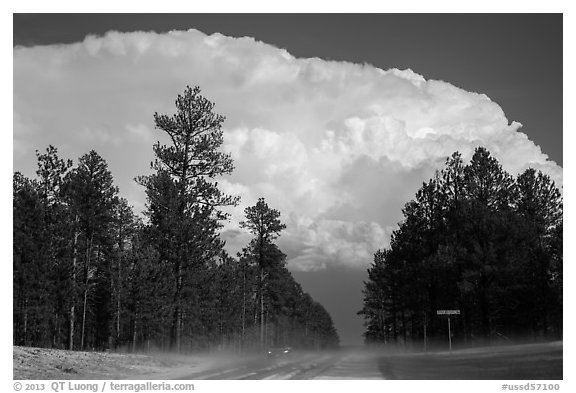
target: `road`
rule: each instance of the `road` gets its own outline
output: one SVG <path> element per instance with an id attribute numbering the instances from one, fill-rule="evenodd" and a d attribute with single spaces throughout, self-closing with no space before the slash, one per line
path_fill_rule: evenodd
<path id="1" fill-rule="evenodd" d="M 378 368 L 378 363 L 373 356 L 368 356 L 360 351 L 335 351 L 333 352 L 296 352 L 286 355 L 270 359 L 263 357 L 256 357 L 239 362 L 232 362 L 206 370 L 181 377 L 181 379 L 196 380 L 202 379 L 215 380 L 267 380 L 271 379 L 290 380 L 335 379 L 384 379 Z"/>
<path id="2" fill-rule="evenodd" d="M 241 361 L 224 362 L 199 372 L 183 375 L 178 379 L 195 380 L 211 379 L 216 380 L 266 380 L 270 379 L 291 380 L 316 380 L 357 379 L 361 380 L 380 379 L 442 379 L 446 380 L 479 379 L 527 379 L 531 380 L 544 379 L 562 379 L 563 349 L 561 343 L 553 343 L 509 346 L 471 349 L 449 352 L 421 353 L 392 353 L 381 350 L 368 350 L 360 348 L 327 352 L 297 352 L 271 359 L 260 357 L 245 358 Z"/>

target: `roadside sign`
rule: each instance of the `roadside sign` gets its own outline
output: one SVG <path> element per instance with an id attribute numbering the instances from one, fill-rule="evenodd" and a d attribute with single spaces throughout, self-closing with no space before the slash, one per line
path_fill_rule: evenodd
<path id="1" fill-rule="evenodd" d="M 437 310 L 437 315 L 458 315 L 460 314 L 460 310 L 459 309 L 457 310 Z"/>
<path id="2" fill-rule="evenodd" d="M 452 337 L 451 331 L 450 316 L 453 315 L 460 315 L 460 310 L 458 309 L 456 310 L 437 310 L 437 315 L 446 315 L 449 317 L 447 318 L 448 324 L 448 331 L 449 345 L 450 353 L 452 350 Z"/>

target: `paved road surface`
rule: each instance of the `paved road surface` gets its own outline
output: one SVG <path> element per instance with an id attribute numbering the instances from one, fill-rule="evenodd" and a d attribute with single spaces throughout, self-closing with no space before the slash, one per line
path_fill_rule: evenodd
<path id="1" fill-rule="evenodd" d="M 239 380 L 255 380 L 278 379 L 284 380 L 339 379 L 384 379 L 378 368 L 377 361 L 373 358 L 367 357 L 363 354 L 344 351 L 331 352 L 309 353 L 296 352 L 282 357 L 270 359 L 262 357 L 239 362 L 235 362 L 188 375 L 182 378 L 194 380 L 205 379 L 222 380 L 226 379 Z"/>
<path id="2" fill-rule="evenodd" d="M 371 351 L 362 348 L 317 353 L 294 352 L 286 356 L 270 359 L 259 357 L 229 362 L 215 366 L 203 371 L 184 375 L 181 379 L 194 380 L 206 379 L 225 380 L 263 380 L 270 379 L 293 380 L 378 379 L 457 379 L 530 379 L 562 379 L 563 350 L 561 343 L 552 343 L 472 349 L 450 352 L 399 354 L 392 354 L 383 350 Z"/>

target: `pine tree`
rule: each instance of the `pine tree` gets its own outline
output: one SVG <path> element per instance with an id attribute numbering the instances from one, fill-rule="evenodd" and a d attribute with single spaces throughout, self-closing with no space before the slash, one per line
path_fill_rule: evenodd
<path id="1" fill-rule="evenodd" d="M 80 158 L 78 166 L 69 173 L 66 180 L 65 193 L 74 221 L 75 229 L 73 249 L 72 285 L 73 289 L 71 293 L 75 293 L 77 288 L 81 290 L 81 302 L 80 348 L 84 349 L 87 345 L 98 347 L 107 347 L 111 337 L 110 323 L 111 317 L 111 300 L 110 296 L 111 278 L 111 248 L 113 247 L 112 226 L 118 190 L 113 183 L 113 178 L 104 159 L 93 150 Z M 82 260 L 81 267 L 76 261 Z M 88 308 L 92 308 L 93 313 L 88 312 Z M 92 334 L 87 335 L 89 329 Z"/>
<path id="2" fill-rule="evenodd" d="M 132 208 L 124 198 L 120 198 L 115 206 L 113 225 L 112 227 L 115 245 L 114 262 L 112 267 L 113 273 L 112 280 L 113 291 L 112 295 L 115 305 L 114 344 L 117 348 L 122 342 L 122 321 L 124 305 L 124 298 L 127 294 L 125 285 L 127 268 L 127 259 L 132 247 L 132 241 L 138 226 L 138 220 L 134 214 Z"/>
<path id="3" fill-rule="evenodd" d="M 49 272 L 46 255 L 48 250 L 47 233 L 45 223 L 45 207 L 42 200 L 39 184 L 17 172 L 13 175 L 13 272 L 14 286 L 13 293 L 14 335 L 13 339 L 15 344 L 24 345 L 47 345 L 47 339 L 45 335 L 49 330 L 47 323 L 50 321 L 51 310 L 45 300 L 49 298 L 49 287 L 46 278 Z"/>
<path id="4" fill-rule="evenodd" d="M 238 198 L 223 194 L 213 178 L 232 173 L 233 165 L 230 155 L 218 151 L 223 142 L 223 133 L 221 127 L 225 118 L 213 112 L 214 104 L 202 96 L 199 87 L 187 87 L 183 95 L 178 95 L 175 103 L 177 111 L 173 116 L 154 114 L 155 126 L 170 136 L 171 145 L 162 145 L 158 142 L 154 146 L 155 160 L 150 167 L 157 172 L 150 176 L 141 176 L 137 180 L 147 188 L 148 203 L 147 214 L 152 225 L 161 255 L 161 259 L 170 267 L 174 278 L 173 308 L 173 317 L 171 331 L 171 345 L 180 352 L 183 327 L 184 297 L 191 284 L 191 272 L 201 270 L 202 264 L 218 255 L 223 245 L 219 238 L 220 221 L 228 217 L 219 209 L 224 206 L 237 205 Z"/>
<path id="5" fill-rule="evenodd" d="M 530 251 L 527 257 L 527 270 L 537 281 L 537 290 L 531 296 L 537 295 L 534 299 L 534 309 L 542 316 L 541 323 L 534 328 L 542 335 L 547 336 L 550 325 L 559 326 L 558 317 L 555 322 L 550 322 L 551 305 L 559 301 L 557 291 L 553 290 L 556 272 L 563 270 L 557 268 L 559 262 L 561 266 L 562 253 L 555 253 L 553 243 L 556 241 L 559 227 L 561 235 L 563 204 L 561 194 L 550 177 L 533 169 L 529 168 L 517 177 L 517 188 L 519 196 L 516 206 L 516 210 L 525 221 L 525 229 L 531 240 L 527 247 Z"/>
<path id="6" fill-rule="evenodd" d="M 272 255 L 276 250 L 272 242 L 276 239 L 281 231 L 287 227 L 279 221 L 280 212 L 274 209 L 269 208 L 264 199 L 260 197 L 255 206 L 249 207 L 245 209 L 246 221 L 240 222 L 240 227 L 247 229 L 256 236 L 252 245 L 252 250 L 257 258 L 259 273 L 259 283 L 258 294 L 260 301 L 260 347 L 262 351 L 265 346 L 265 301 L 264 297 L 265 291 L 265 277 L 267 268 L 277 259 Z"/>
<path id="7" fill-rule="evenodd" d="M 36 172 L 46 213 L 45 222 L 48 237 L 49 250 L 47 254 L 51 268 L 49 275 L 46 279 L 52 281 L 53 288 L 49 302 L 53 307 L 52 346 L 61 347 L 66 338 L 62 336 L 66 326 L 66 318 L 70 305 L 65 304 L 70 297 L 69 289 L 70 285 L 70 243 L 72 235 L 68 223 L 70 219 L 70 213 L 64 199 L 63 190 L 66 176 L 73 165 L 72 160 L 59 159 L 57 147 L 50 145 L 42 155 L 36 150 L 38 168 Z"/>
<path id="8" fill-rule="evenodd" d="M 25 336 L 21 340 L 15 335 L 15 341 L 30 345 L 61 347 L 66 340 L 66 300 L 69 295 L 69 266 L 68 261 L 70 232 L 68 224 L 68 210 L 63 200 L 62 189 L 64 178 L 72 165 L 71 161 L 60 159 L 56 148 L 50 145 L 42 155 L 36 150 L 37 162 L 37 179 L 31 180 L 16 172 L 14 176 L 14 239 L 15 261 L 14 270 L 20 272 L 15 276 L 15 297 L 23 295 Z M 20 273 L 27 275 L 34 274 L 24 281 L 16 280 Z M 34 222 L 28 221 L 32 216 Z M 36 331 L 34 335 L 28 333 Z"/>

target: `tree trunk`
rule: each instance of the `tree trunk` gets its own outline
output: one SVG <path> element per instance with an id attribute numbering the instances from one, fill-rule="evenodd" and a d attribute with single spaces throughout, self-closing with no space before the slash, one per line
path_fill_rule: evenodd
<path id="1" fill-rule="evenodd" d="M 269 337 L 268 324 L 268 311 L 267 309 L 265 313 L 264 330 L 264 348 L 266 348 L 269 344 L 269 340 L 268 335 Z"/>
<path id="2" fill-rule="evenodd" d="M 173 348 L 178 354 L 180 351 L 180 345 L 181 333 L 180 329 L 181 321 L 180 307 L 176 306 L 174 313 L 173 320 L 173 332 L 174 337 L 173 342 Z"/>
<path id="3" fill-rule="evenodd" d="M 264 333 L 265 335 L 264 328 L 264 283 L 263 260 L 263 235 L 264 234 L 260 233 L 259 240 L 260 244 L 259 251 L 259 257 L 260 279 L 260 346 L 261 350 L 265 350 L 264 343 Z"/>
<path id="4" fill-rule="evenodd" d="M 82 323 L 81 328 L 81 342 L 80 349 L 83 350 L 84 348 L 85 326 L 86 313 L 87 301 L 87 292 L 88 294 L 87 288 L 84 290 L 83 307 Z"/>
<path id="5" fill-rule="evenodd" d="M 90 238 L 89 246 L 88 246 L 86 255 L 85 272 L 85 282 L 83 298 L 83 311 L 81 333 L 81 343 L 80 347 L 82 351 L 84 349 L 85 331 L 85 326 L 87 303 L 89 278 L 90 260 L 93 238 L 93 234 Z"/>
<path id="6" fill-rule="evenodd" d="M 393 291 L 392 295 L 392 314 L 393 334 L 394 340 L 396 347 L 398 343 L 398 337 L 397 318 L 397 314 L 396 305 L 395 294 Z"/>
<path id="7" fill-rule="evenodd" d="M 181 299 L 182 279 L 183 271 L 180 258 L 178 258 L 177 262 L 176 271 L 176 291 L 174 296 L 174 300 L 175 306 L 173 317 L 173 340 L 172 345 L 174 350 L 179 354 L 181 347 L 181 334 L 182 322 Z"/>
<path id="8" fill-rule="evenodd" d="M 121 281 L 121 260 L 122 246 L 119 251 L 120 253 L 118 260 L 118 269 L 117 288 L 116 317 L 116 328 L 115 347 L 118 347 L 120 343 L 120 333 L 121 301 L 121 290 L 122 286 Z"/>
<path id="9" fill-rule="evenodd" d="M 180 240 L 178 245 L 179 249 L 176 269 L 177 277 L 177 285 L 175 297 L 176 297 L 176 305 L 174 319 L 175 330 L 174 335 L 174 346 L 177 353 L 180 353 L 181 347 L 182 315 L 181 295 L 183 272 L 182 261 L 184 260 L 181 256 L 184 242 Z M 188 171 L 190 156 L 189 148 L 191 141 L 191 129 L 188 128 L 184 147 L 184 156 L 182 162 L 182 171 L 180 179 L 181 188 L 180 191 L 180 197 L 179 212 L 183 220 L 186 215 L 186 199 L 188 180 Z"/>
<path id="10" fill-rule="evenodd" d="M 116 347 L 119 345 L 120 341 L 120 296 L 118 293 L 117 306 L 117 310 L 116 337 L 116 341 L 115 345 Z"/>
<path id="11" fill-rule="evenodd" d="M 263 351 L 265 349 L 264 344 L 264 333 L 265 335 L 264 326 L 264 293 L 263 272 L 262 267 L 260 270 L 260 289 L 261 287 L 260 294 L 260 347 Z"/>
<path id="12" fill-rule="evenodd" d="M 136 351 L 137 333 L 137 320 L 138 316 L 137 313 L 135 313 L 133 323 L 133 327 L 132 346 L 132 352 L 134 352 Z"/>
<path id="13" fill-rule="evenodd" d="M 540 294 L 538 298 L 540 303 L 540 314 L 541 312 L 540 320 L 542 321 L 541 326 L 541 334 L 546 338 L 548 338 L 549 326 L 549 306 L 551 298 L 550 295 L 550 290 L 548 280 L 549 260 L 545 250 L 542 236 L 540 236 L 539 243 L 538 262 L 539 268 Z"/>
<path id="14" fill-rule="evenodd" d="M 243 294 L 242 313 L 242 329 L 241 344 L 242 350 L 244 350 L 245 336 L 245 331 L 246 311 L 246 303 L 245 282 L 245 276 L 244 265 L 243 267 L 243 285 L 242 290 Z"/>
<path id="15" fill-rule="evenodd" d="M 480 301 L 481 317 L 481 321 L 482 331 L 485 342 L 489 344 L 491 342 L 490 331 L 491 330 L 490 323 L 490 315 L 488 295 L 488 279 L 483 271 L 481 277 L 481 292 Z"/>
<path id="16" fill-rule="evenodd" d="M 403 304 L 401 307 L 401 317 L 402 329 L 402 333 L 403 343 L 404 349 L 406 349 L 407 341 L 407 330 L 406 326 L 405 309 Z"/>
<path id="17" fill-rule="evenodd" d="M 24 301 L 24 314 L 23 335 L 23 340 L 24 346 L 27 346 L 27 342 L 28 324 L 28 298 L 26 297 Z"/>
<path id="18" fill-rule="evenodd" d="M 70 315 L 69 326 L 70 324 L 69 335 L 69 350 L 73 350 L 74 336 L 75 313 L 76 293 L 76 280 L 77 258 L 77 244 L 79 235 L 78 230 L 75 229 L 74 235 L 73 248 L 72 285 L 72 289 Z M 79 219 L 78 214 L 75 217 L 75 223 L 77 224 Z"/>
<path id="19" fill-rule="evenodd" d="M 124 241 L 122 233 L 122 226 L 120 225 L 118 241 L 119 250 L 118 261 L 118 265 L 117 290 L 117 300 L 116 304 L 117 308 L 116 313 L 116 341 L 115 346 L 117 347 L 120 342 L 120 330 L 121 322 L 120 324 L 121 310 L 121 300 L 122 278 L 122 257 L 124 249 Z"/>
<path id="20" fill-rule="evenodd" d="M 53 323 L 54 325 L 52 332 L 52 348 L 57 348 L 58 346 L 57 340 L 59 329 L 59 316 L 57 312 L 54 315 Z"/>

